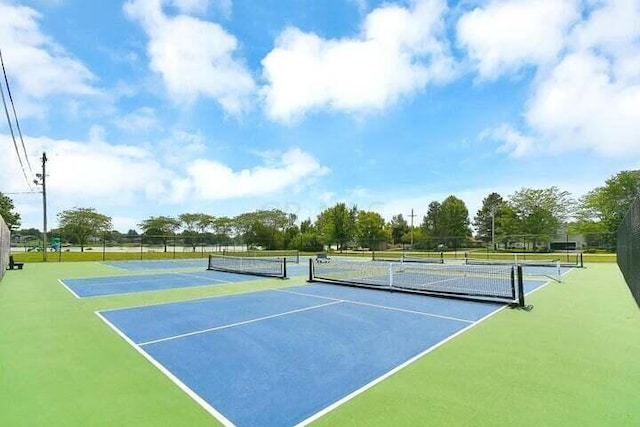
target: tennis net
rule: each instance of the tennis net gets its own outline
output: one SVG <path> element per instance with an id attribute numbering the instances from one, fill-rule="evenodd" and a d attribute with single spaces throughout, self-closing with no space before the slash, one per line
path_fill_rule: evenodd
<path id="1" fill-rule="evenodd" d="M 468 265 L 518 265 L 540 267 L 553 267 L 557 266 L 566 267 L 583 267 L 583 258 L 582 253 L 577 253 L 569 255 L 565 257 L 533 258 L 526 258 L 526 255 L 520 255 L 516 254 L 510 255 L 506 255 L 501 258 L 494 257 L 480 258 L 476 258 L 470 257 L 468 253 L 465 253 L 464 263 Z"/>
<path id="2" fill-rule="evenodd" d="M 230 256 L 238 257 L 261 258 L 268 258 L 277 259 L 286 258 L 288 263 L 299 263 L 300 259 L 299 252 L 298 250 L 257 250 L 237 251 L 233 251 L 223 250 L 223 255 Z"/>
<path id="3" fill-rule="evenodd" d="M 416 254 L 396 253 L 387 253 L 383 252 L 379 253 L 373 252 L 372 255 L 372 261 L 395 262 L 413 262 L 420 263 L 443 264 L 444 260 L 443 253 L 440 253 L 439 256 L 421 256 Z"/>
<path id="4" fill-rule="evenodd" d="M 208 262 L 208 270 L 212 270 L 219 271 L 270 277 L 283 278 L 287 278 L 287 273 L 286 266 L 287 262 L 286 258 L 277 258 L 255 257 L 242 256 L 240 257 L 216 254 L 210 254 Z"/>
<path id="5" fill-rule="evenodd" d="M 432 295 L 513 304 L 524 308 L 524 295 L 521 271 L 521 267 L 510 265 L 480 266 L 458 265 L 443 265 L 424 263 L 397 263 L 333 261 L 329 263 L 315 263 L 310 259 L 309 266 L 309 281 L 346 285 Z"/>

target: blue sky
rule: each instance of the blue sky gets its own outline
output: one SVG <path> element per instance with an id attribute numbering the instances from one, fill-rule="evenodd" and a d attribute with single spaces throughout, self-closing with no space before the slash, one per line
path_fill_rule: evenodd
<path id="1" fill-rule="evenodd" d="M 640 167 L 640 0 L 514 0 L 464 1 L 423 0 L 401 1 L 348 0 L 155 0 L 100 1 L 62 0 L 0 1 L 0 44 L 32 172 L 27 168 L 28 181 L 38 171 L 41 152 L 47 151 L 49 227 L 56 227 L 56 213 L 75 207 L 92 207 L 113 218 L 114 228 L 125 232 L 147 217 L 196 212 L 231 216 L 258 209 L 278 208 L 308 219 L 339 201 L 380 213 L 388 219 L 401 212 L 407 218 L 413 208 L 419 223 L 430 202 L 454 195 L 466 202 L 472 219 L 483 198 L 494 190 L 506 197 L 518 189 L 557 186 L 577 198 L 620 171 Z M 11 194 L 26 227 L 42 227 L 41 200 L 39 194 L 18 194 L 33 188 L 23 176 L 5 118 L 0 121 L 0 191 Z"/>

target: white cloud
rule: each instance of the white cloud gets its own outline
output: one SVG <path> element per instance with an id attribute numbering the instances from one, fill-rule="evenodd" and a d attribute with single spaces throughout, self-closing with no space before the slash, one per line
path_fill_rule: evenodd
<path id="1" fill-rule="evenodd" d="M 124 130 L 132 133 L 145 132 L 157 128 L 159 125 L 158 121 L 156 117 L 155 109 L 148 107 L 141 107 L 129 113 L 114 120 L 115 125 Z"/>
<path id="2" fill-rule="evenodd" d="M 139 229 L 138 225 L 141 221 L 142 218 L 137 218 L 139 219 L 123 216 L 113 216 L 111 221 L 114 230 L 117 230 L 122 232 L 126 232 L 129 230 L 135 230 Z"/>
<path id="3" fill-rule="evenodd" d="M 13 94 L 20 106 L 21 117 L 44 114 L 45 108 L 41 101 L 46 98 L 57 95 L 92 96 L 101 93 L 94 85 L 96 78 L 90 70 L 79 60 L 73 57 L 40 28 L 41 15 L 31 8 L 0 3 L 0 39 L 2 43 L 2 53 Z"/>
<path id="4" fill-rule="evenodd" d="M 165 86 L 171 97 L 180 102 L 193 102 L 200 96 L 214 98 L 229 114 L 239 114 L 248 109 L 255 90 L 255 84 L 253 78 L 245 65 L 234 57 L 238 50 L 238 43 L 236 38 L 224 30 L 220 25 L 185 15 L 168 16 L 163 12 L 161 0 L 129 0 L 124 6 L 127 16 L 141 24 L 149 38 L 147 50 L 150 60 L 150 68 L 161 76 Z M 186 7 L 187 2 L 181 6 Z"/>
<path id="5" fill-rule="evenodd" d="M 530 33 L 527 40 L 515 38 L 509 50 L 499 38 L 475 34 L 479 39 L 470 41 L 471 56 L 477 59 L 480 75 L 494 77 L 526 63 L 538 65 L 545 61 L 545 67 L 539 67 L 531 88 L 531 97 L 526 103 L 523 115 L 528 134 L 507 125 L 482 132 L 481 137 L 489 136 L 504 142 L 500 149 L 518 157 L 531 153 L 534 146 L 538 152 L 555 153 L 570 151 L 591 151 L 603 156 L 616 157 L 640 154 L 640 56 L 640 3 L 636 1 L 614 0 L 583 3 L 582 19 L 569 29 L 566 24 L 571 21 L 570 2 L 516 1 L 493 2 L 483 10 L 471 12 L 467 24 L 459 23 L 458 29 L 476 21 L 489 25 L 492 17 L 509 16 L 503 11 L 525 6 L 565 7 L 565 12 L 552 20 L 553 43 Z M 536 55 L 528 46 L 540 42 L 548 47 Z M 482 22 L 474 13 L 487 19 Z M 477 32 L 484 28 L 478 24 Z M 516 54 L 519 45 L 522 53 Z M 533 17 L 542 15 L 534 12 Z"/>
<path id="6" fill-rule="evenodd" d="M 448 52 L 448 47 L 443 35 L 443 15 L 447 5 L 442 0 L 422 0 L 414 2 L 412 8 L 405 8 L 395 5 L 386 5 L 374 10 L 365 17 L 360 36 L 335 40 L 324 39 L 314 33 L 306 33 L 294 27 L 287 28 L 276 40 L 276 47 L 262 60 L 263 74 L 268 84 L 261 90 L 266 103 L 266 114 L 274 120 L 289 121 L 298 118 L 311 109 L 328 108 L 349 112 L 363 112 L 381 110 L 396 102 L 400 97 L 412 95 L 424 89 L 427 84 L 445 82 L 453 78 L 453 61 Z"/>
<path id="7" fill-rule="evenodd" d="M 508 153 L 512 156 L 517 158 L 525 156 L 535 151 L 536 145 L 533 138 L 522 134 L 507 124 L 504 124 L 496 128 L 484 130 L 481 134 L 479 139 L 494 139 L 502 142 L 502 146 L 497 150 Z"/>
<path id="8" fill-rule="evenodd" d="M 526 112 L 527 122 L 550 142 L 550 149 L 557 151 L 565 151 L 571 149 L 589 149 L 608 156 L 619 156 L 631 153 L 640 153 L 640 82 L 628 84 L 617 79 L 611 63 L 604 57 L 589 53 L 576 53 L 567 56 L 538 84 Z"/>
<path id="9" fill-rule="evenodd" d="M 266 165 L 235 171 L 229 167 L 216 161 L 202 159 L 194 161 L 188 168 L 188 175 L 191 180 L 196 196 L 202 199 L 211 200 L 227 199 L 268 195 L 295 186 L 300 182 L 307 183 L 317 177 L 328 173 L 328 169 L 322 166 L 310 155 L 298 149 L 294 149 L 281 154 L 278 163 L 271 161 Z"/>
<path id="10" fill-rule="evenodd" d="M 597 48 L 609 52 L 615 52 L 619 49 L 625 49 L 640 36 L 640 3 L 636 0 L 611 0 L 598 2 L 598 8 L 593 11 L 587 20 L 579 23 L 574 30 L 571 39 L 571 45 L 574 50 L 581 51 Z"/>
<path id="11" fill-rule="evenodd" d="M 184 133 L 175 135 L 181 139 L 180 146 L 194 145 L 191 158 L 184 157 L 179 165 L 157 155 L 158 148 L 144 148 L 127 145 L 117 145 L 102 141 L 101 136 L 90 142 L 52 139 L 44 137 L 28 137 L 31 149 L 30 158 L 37 159 L 43 150 L 47 152 L 47 184 L 51 217 L 63 210 L 78 206 L 95 207 L 108 215 L 116 209 L 149 211 L 149 205 L 156 206 L 155 211 L 188 204 L 194 206 L 213 200 L 243 200 L 254 206 L 257 199 L 284 193 L 291 194 L 316 182 L 317 178 L 328 173 L 329 169 L 323 166 L 311 155 L 299 149 L 295 149 L 282 153 L 271 152 L 261 159 L 261 164 L 240 170 L 235 170 L 219 161 L 197 158 L 198 147 L 202 139 L 197 135 Z M 15 156 L 0 156 L 0 180 L 3 192 L 22 192 L 28 189 Z M 25 214 L 25 224 L 37 224 L 30 213 L 38 213 L 40 202 L 36 197 L 31 201 L 20 201 L 20 211 Z M 0 135 L 0 145 L 9 146 L 11 142 L 10 135 Z M 161 209 L 158 205 L 168 206 Z"/>
<path id="12" fill-rule="evenodd" d="M 563 47 L 566 35 L 572 23 L 579 18 L 579 0 L 492 0 L 485 6 L 476 8 L 462 16 L 457 23 L 457 37 L 460 44 L 467 52 L 472 61 L 477 67 L 480 77 L 486 79 L 494 79 L 502 75 L 517 72 L 520 68 L 530 65 L 536 66 L 547 64 L 555 60 Z"/>

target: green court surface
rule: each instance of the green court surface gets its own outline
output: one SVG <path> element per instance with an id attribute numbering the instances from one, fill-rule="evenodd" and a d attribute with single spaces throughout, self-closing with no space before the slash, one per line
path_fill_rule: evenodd
<path id="1" fill-rule="evenodd" d="M 571 271 L 560 284 L 553 282 L 527 298 L 534 311 L 503 310 L 315 421 L 315 425 L 350 425 L 382 426 L 397 425 L 495 426 L 640 426 L 640 312 L 615 264 L 587 264 L 587 268 Z M 200 426 L 217 425 L 217 421 L 93 314 L 98 310 L 198 298 L 211 295 L 247 292 L 277 286 L 290 286 L 304 284 L 304 277 L 276 282 L 269 280 L 76 300 L 57 280 L 61 278 L 124 274 L 97 262 L 29 264 L 21 271 L 8 271 L 0 285 L 0 426 Z"/>

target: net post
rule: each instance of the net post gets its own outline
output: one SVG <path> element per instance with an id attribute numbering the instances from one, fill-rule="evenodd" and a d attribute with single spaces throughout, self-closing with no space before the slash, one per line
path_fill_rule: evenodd
<path id="1" fill-rule="evenodd" d="M 308 282 L 313 282 L 313 260 L 310 256 L 309 261 L 309 265 Z"/>
<path id="2" fill-rule="evenodd" d="M 283 279 L 286 279 L 287 277 L 287 260 L 286 255 L 283 259 L 283 268 L 282 266 L 283 272 Z"/>
<path id="3" fill-rule="evenodd" d="M 579 264 L 580 268 L 583 268 L 584 267 L 583 260 L 583 254 L 581 251 L 579 254 Z"/>
<path id="4" fill-rule="evenodd" d="M 468 264 L 469 255 L 468 252 L 464 252 L 464 264 Z"/>
<path id="5" fill-rule="evenodd" d="M 372 251 L 372 261 L 375 261 L 376 260 L 375 255 L 375 251 Z"/>
<path id="6" fill-rule="evenodd" d="M 210 253 L 208 256 L 208 261 L 207 270 L 211 270 L 211 260 L 212 256 Z"/>
<path id="7" fill-rule="evenodd" d="M 442 250 L 440 253 L 440 263 L 443 264 L 444 264 L 444 254 Z"/>
<path id="8" fill-rule="evenodd" d="M 518 297 L 517 304 L 517 308 L 525 308 L 525 301 L 523 281 L 523 269 L 522 265 L 516 265 L 517 275 L 517 299 Z"/>

